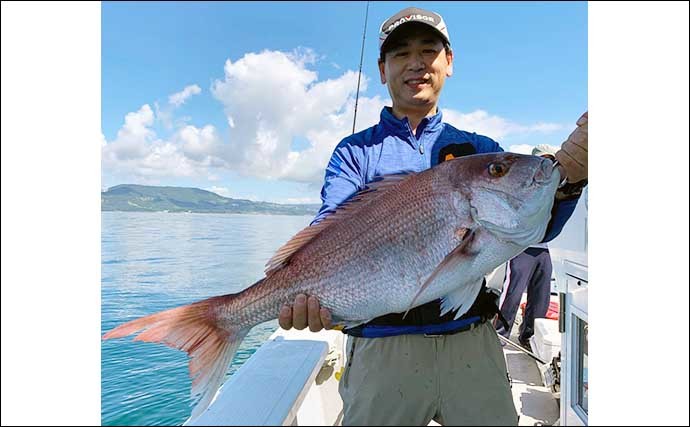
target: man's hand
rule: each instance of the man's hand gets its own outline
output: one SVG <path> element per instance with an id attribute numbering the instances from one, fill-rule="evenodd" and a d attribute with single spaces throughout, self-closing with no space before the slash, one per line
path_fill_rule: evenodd
<path id="1" fill-rule="evenodd" d="M 578 182 L 588 178 L 588 112 L 585 112 L 576 123 L 578 127 L 574 130 L 563 144 L 555 156 L 559 163 L 560 171 L 562 177 L 567 177 L 567 183 L 573 183 Z"/>
<path id="2" fill-rule="evenodd" d="M 323 329 L 331 329 L 332 325 L 330 312 L 324 308 L 320 308 L 317 297 L 312 296 L 307 299 L 306 295 L 300 294 L 295 299 L 293 306 L 286 305 L 282 307 L 279 316 L 279 324 L 281 328 L 288 330 L 292 327 L 302 331 L 305 327 L 309 326 L 310 331 L 317 332 Z"/>

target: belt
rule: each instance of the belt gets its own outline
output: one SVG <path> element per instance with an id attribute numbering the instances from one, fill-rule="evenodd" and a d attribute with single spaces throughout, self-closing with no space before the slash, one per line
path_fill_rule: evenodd
<path id="1" fill-rule="evenodd" d="M 421 334 L 427 337 L 436 337 L 455 334 L 461 332 L 471 329 L 475 325 L 480 324 L 487 320 L 484 316 L 473 316 L 468 318 L 460 319 L 437 324 L 425 325 L 420 326 L 416 325 L 384 325 L 368 324 L 348 329 L 344 329 L 343 333 L 357 337 L 372 338 L 376 338 L 410 334 Z"/>

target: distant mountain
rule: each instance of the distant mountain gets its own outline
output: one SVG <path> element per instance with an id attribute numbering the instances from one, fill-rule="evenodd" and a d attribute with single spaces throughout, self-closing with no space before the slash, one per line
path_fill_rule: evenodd
<path id="1" fill-rule="evenodd" d="M 115 186 L 101 193 L 101 211 L 108 211 L 187 212 L 206 213 L 240 213 L 294 215 L 315 215 L 320 206 L 315 204 L 310 205 L 304 204 L 280 204 L 222 197 L 212 192 L 196 188 L 146 186 L 125 184 Z"/>

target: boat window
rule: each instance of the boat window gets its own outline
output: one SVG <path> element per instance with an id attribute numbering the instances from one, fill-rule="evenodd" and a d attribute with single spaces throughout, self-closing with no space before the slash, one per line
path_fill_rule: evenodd
<path id="1" fill-rule="evenodd" d="M 577 357 L 576 370 L 575 397 L 576 395 L 575 406 L 586 414 L 588 414 L 588 323 L 576 316 L 574 316 L 577 334 L 576 339 L 577 344 L 575 349 Z"/>

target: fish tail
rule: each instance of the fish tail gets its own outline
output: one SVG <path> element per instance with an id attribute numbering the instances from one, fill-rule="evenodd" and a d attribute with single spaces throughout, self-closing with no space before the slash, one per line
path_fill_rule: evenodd
<path id="1" fill-rule="evenodd" d="M 189 373 L 192 380 L 192 388 L 191 392 L 193 400 L 199 399 L 191 415 L 194 419 L 209 406 L 222 382 L 228 367 L 241 342 L 250 329 L 233 326 L 219 316 L 219 309 L 229 306 L 237 294 L 231 294 L 211 298 L 183 306 L 167 310 L 130 321 L 115 328 L 104 335 L 103 340 L 124 337 L 142 330 L 136 337 L 135 341 L 162 343 L 174 348 L 185 351 L 189 356 Z"/>

